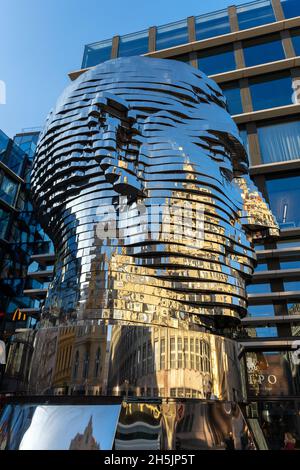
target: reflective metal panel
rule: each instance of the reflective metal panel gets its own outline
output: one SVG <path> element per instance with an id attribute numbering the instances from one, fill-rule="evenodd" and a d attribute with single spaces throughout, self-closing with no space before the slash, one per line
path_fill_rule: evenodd
<path id="1" fill-rule="evenodd" d="M 32 358 L 28 380 L 21 385 L 29 393 L 87 393 L 212 398 L 233 400 L 240 399 L 239 366 L 235 342 L 221 336 L 233 337 L 241 317 L 246 315 L 247 302 L 245 286 L 256 264 L 252 238 L 278 234 L 278 227 L 266 203 L 248 177 L 248 160 L 237 129 L 226 109 L 225 100 L 219 87 L 201 72 L 181 62 L 141 57 L 132 57 L 108 61 L 83 74 L 67 88 L 50 114 L 40 139 L 32 173 L 33 197 L 43 225 L 54 242 L 57 256 L 54 279 L 49 289 L 40 326 L 32 345 Z M 7 367 L 8 376 L 15 366 L 13 353 Z"/>
<path id="2" fill-rule="evenodd" d="M 169 400 L 158 405 L 142 403 L 123 403 L 115 439 L 115 450 L 137 450 L 142 449 L 155 450 L 255 450 L 256 448 L 252 435 L 244 419 L 239 406 L 230 403 L 194 402 L 173 402 Z"/>
<path id="3" fill-rule="evenodd" d="M 117 423 L 120 411 L 120 405 L 78 405 L 74 406 L 62 405 L 43 405 L 29 404 L 15 405 L 11 404 L 5 406 L 0 417 L 0 450 L 108 450 L 112 448 Z"/>

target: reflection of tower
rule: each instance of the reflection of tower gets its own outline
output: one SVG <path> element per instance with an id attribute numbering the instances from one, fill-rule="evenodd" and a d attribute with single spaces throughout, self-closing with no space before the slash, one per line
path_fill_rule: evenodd
<path id="1" fill-rule="evenodd" d="M 93 436 L 93 431 L 92 416 L 91 416 L 87 426 L 86 427 L 83 433 L 84 434 L 77 433 L 76 435 L 71 441 L 69 448 L 69 450 L 100 450 L 100 445 Z"/>
<path id="2" fill-rule="evenodd" d="M 56 359 L 53 378 L 53 383 L 55 388 L 57 392 L 63 393 L 67 392 L 67 387 L 70 382 L 71 378 L 71 362 L 72 352 L 75 335 L 75 331 L 74 327 L 64 327 L 59 330 L 57 346 L 57 350 Z M 65 389 L 62 387 L 66 387 Z"/>

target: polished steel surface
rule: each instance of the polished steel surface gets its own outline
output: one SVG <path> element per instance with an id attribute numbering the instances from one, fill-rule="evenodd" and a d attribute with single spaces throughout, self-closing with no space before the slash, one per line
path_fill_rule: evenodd
<path id="1" fill-rule="evenodd" d="M 108 450 L 113 448 L 117 450 L 204 450 L 217 449 L 255 450 L 256 446 L 251 433 L 238 405 L 226 402 L 181 401 L 163 400 L 151 403 L 122 401 L 122 404 L 98 405 L 74 405 L 39 403 L 9 404 L 5 405 L 0 416 L 0 450 Z"/>
<path id="2" fill-rule="evenodd" d="M 20 363 L 25 360 L 28 379 L 20 376 L 18 389 L 30 393 L 52 393 L 119 394 L 226 399 L 234 401 L 242 399 L 236 342 L 222 336 L 233 337 L 235 329 L 247 312 L 246 283 L 251 277 L 255 264 L 253 238 L 278 235 L 278 228 L 268 206 L 248 176 L 248 160 L 236 127 L 229 114 L 220 88 L 201 72 L 181 62 L 140 57 L 131 57 L 108 61 L 82 75 L 66 89 L 49 116 L 39 142 L 32 172 L 33 198 L 45 230 L 53 240 L 56 252 L 54 279 L 49 288 L 39 330 L 33 336 L 25 332 L 12 345 L 6 375 L 12 378 Z"/>

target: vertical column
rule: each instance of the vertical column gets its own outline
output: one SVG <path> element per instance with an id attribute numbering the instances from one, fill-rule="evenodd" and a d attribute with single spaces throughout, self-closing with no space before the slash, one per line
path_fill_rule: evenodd
<path id="1" fill-rule="evenodd" d="M 195 23 L 195 17 L 193 16 L 191 16 L 187 18 L 188 35 L 189 41 L 189 42 L 193 42 L 196 41 Z"/>
<path id="2" fill-rule="evenodd" d="M 234 46 L 233 44 L 234 50 L 235 60 L 237 69 L 244 68 L 245 66 L 244 56 L 243 51 L 242 42 L 240 41 L 234 42 Z"/>
<path id="3" fill-rule="evenodd" d="M 271 0 L 272 5 L 277 22 L 285 19 L 283 11 L 280 0 Z"/>
<path id="4" fill-rule="evenodd" d="M 156 49 L 156 27 L 154 26 L 152 27 L 150 27 L 148 33 L 148 48 L 149 52 L 154 52 Z"/>
<path id="5" fill-rule="evenodd" d="M 241 99 L 244 113 L 248 113 L 253 111 L 252 101 L 249 87 L 249 83 L 247 78 L 243 78 L 241 79 L 240 80 L 240 85 Z"/>
<path id="6" fill-rule="evenodd" d="M 239 30 L 238 21 L 237 15 L 236 6 L 229 6 L 228 9 L 229 20 L 230 24 L 231 32 L 235 32 Z"/>
<path id="7" fill-rule="evenodd" d="M 254 166 L 262 164 L 262 160 L 261 155 L 257 131 L 256 123 L 246 123 L 246 128 L 248 136 L 249 151 L 251 160 L 251 166 Z"/>
<path id="8" fill-rule="evenodd" d="M 111 59 L 116 58 L 118 57 L 119 41 L 119 36 L 114 36 L 112 40 L 112 44 Z"/>

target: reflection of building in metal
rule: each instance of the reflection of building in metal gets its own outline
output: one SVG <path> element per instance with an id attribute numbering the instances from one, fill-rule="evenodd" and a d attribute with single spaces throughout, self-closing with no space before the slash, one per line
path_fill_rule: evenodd
<path id="1" fill-rule="evenodd" d="M 106 365 L 107 327 L 103 324 L 99 326 L 95 325 L 90 325 L 80 326 L 75 329 L 75 335 L 73 344 L 72 355 L 71 376 L 70 374 L 69 382 L 72 394 L 78 394 L 97 395 L 105 394 L 105 379 Z"/>
<path id="2" fill-rule="evenodd" d="M 31 393 L 105 394 L 205 398 L 236 401 L 242 398 L 237 347 L 232 339 L 241 318 L 246 315 L 247 299 L 245 287 L 253 271 L 255 258 L 252 242 L 254 238 L 277 235 L 278 227 L 265 201 L 248 177 L 248 161 L 238 131 L 227 110 L 225 100 L 218 86 L 199 71 L 179 62 L 135 57 L 106 62 L 83 75 L 67 89 L 50 115 L 40 139 L 32 173 L 32 191 L 38 212 L 54 243 L 57 256 L 53 281 L 49 287 L 41 324 L 36 337 L 34 358 L 30 375 Z M 114 231 L 106 212 L 116 215 Z M 162 211 L 152 224 L 155 207 Z M 43 341 L 53 347 L 51 356 Z M 75 328 L 69 335 L 67 327 Z"/>
<path id="3" fill-rule="evenodd" d="M 226 441 L 232 433 L 234 449 L 254 449 L 255 445 L 239 407 L 230 403 L 196 401 L 192 402 L 188 400 L 184 402 L 168 400 L 163 400 L 162 404 L 132 403 L 123 403 L 116 433 L 115 444 L 115 450 L 138 449 L 173 449 L 181 450 L 222 449 L 226 448 Z"/>
<path id="4" fill-rule="evenodd" d="M 162 328 L 114 326 L 112 330 L 109 374 L 108 381 L 110 393 L 127 395 L 196 398 L 241 399 L 241 386 L 237 365 L 239 361 L 235 343 L 215 335 L 205 333 Z"/>
<path id="5" fill-rule="evenodd" d="M 63 393 L 67 393 L 71 378 L 72 368 L 72 357 L 75 334 L 75 327 L 63 327 L 58 330 L 57 348 L 55 365 L 53 377 L 53 386 L 58 394 L 61 392 Z"/>
<path id="6" fill-rule="evenodd" d="M 92 415 L 87 425 L 82 434 L 78 433 L 76 435 L 72 440 L 70 444 L 69 450 L 100 450 L 100 444 L 96 442 L 95 438 L 93 436 L 93 430 Z"/>

